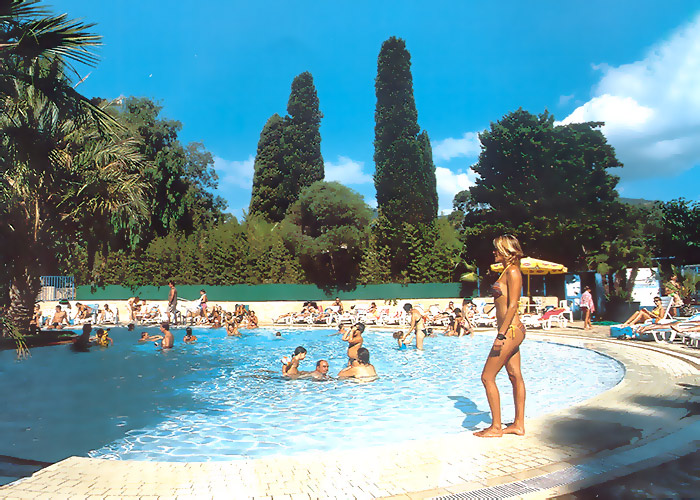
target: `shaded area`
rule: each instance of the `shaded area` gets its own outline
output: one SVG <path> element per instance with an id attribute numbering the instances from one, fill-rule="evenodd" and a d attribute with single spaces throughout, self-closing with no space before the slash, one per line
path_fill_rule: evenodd
<path id="1" fill-rule="evenodd" d="M 0 455 L 0 484 L 20 478 L 30 476 L 39 470 L 52 464 L 51 462 L 47 462 L 34 460 L 30 460 L 4 455 Z M 7 478 L 7 480 L 3 480 L 3 478 Z"/>
<path id="2" fill-rule="evenodd" d="M 697 498 L 700 491 L 700 450 L 679 459 L 626 476 L 584 489 L 572 494 L 554 497 L 561 500 L 580 499 L 594 499 L 598 498 L 611 499 L 617 499 L 678 498 Z"/>
<path id="3" fill-rule="evenodd" d="M 585 445 L 591 453 L 607 449 L 611 450 L 619 447 L 628 445 L 642 438 L 642 430 L 636 427 L 619 423 L 625 420 L 626 413 L 592 408 L 579 411 L 581 418 L 562 418 L 553 420 L 549 429 L 541 433 L 540 438 L 557 445 Z"/>
<path id="4" fill-rule="evenodd" d="M 490 421 L 490 412 L 480 410 L 472 400 L 463 396 L 448 396 L 449 399 L 454 401 L 454 407 L 464 413 L 465 417 L 461 425 L 465 428 L 471 430 L 475 429 L 476 425 L 484 421 Z"/>

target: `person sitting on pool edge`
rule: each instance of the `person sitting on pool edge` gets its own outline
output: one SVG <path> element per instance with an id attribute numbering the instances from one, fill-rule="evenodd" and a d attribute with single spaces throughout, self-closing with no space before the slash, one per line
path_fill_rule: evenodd
<path id="1" fill-rule="evenodd" d="M 301 361 L 305 359 L 307 351 L 304 347 L 298 346 L 295 350 L 291 360 L 287 360 L 287 357 L 283 358 L 282 362 L 284 363 L 282 370 L 283 376 L 296 376 L 300 375 L 298 368 Z"/>
<path id="2" fill-rule="evenodd" d="M 362 323 L 357 323 L 351 327 L 350 331 L 346 333 L 342 336 L 342 340 L 348 342 L 348 348 L 347 353 L 349 360 L 348 364 L 349 366 L 357 362 L 358 357 L 357 354 L 358 350 L 362 347 L 363 341 L 362 335 L 365 329 L 365 325 Z"/>
<path id="3" fill-rule="evenodd" d="M 173 347 L 174 343 L 174 338 L 173 334 L 169 331 L 170 323 L 166 321 L 161 323 L 160 330 L 163 335 L 163 339 L 161 343 L 161 349 L 169 349 Z"/>
<path id="4" fill-rule="evenodd" d="M 186 343 L 193 343 L 197 341 L 197 337 L 193 335 L 192 329 L 191 327 L 187 327 L 185 336 L 183 338 L 183 342 Z"/>
<path id="5" fill-rule="evenodd" d="M 338 375 L 339 378 L 361 378 L 376 377 L 377 375 L 376 371 L 373 365 L 370 364 L 370 354 L 367 348 L 360 348 L 358 351 L 358 363 L 352 366 L 349 366 L 340 371 Z"/>
<path id="6" fill-rule="evenodd" d="M 50 323 L 47 327 L 47 329 L 62 329 L 64 324 L 68 325 L 68 316 L 66 312 L 62 310 L 61 305 L 56 305 L 56 311 Z"/>

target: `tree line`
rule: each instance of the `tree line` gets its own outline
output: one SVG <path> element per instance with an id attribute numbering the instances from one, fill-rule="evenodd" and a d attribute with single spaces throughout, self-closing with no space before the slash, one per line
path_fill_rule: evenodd
<path id="1" fill-rule="evenodd" d="M 52 13 L 32 0 L 16 0 L 0 13 L 0 255 L 0 305 L 22 330 L 28 325 L 42 274 L 74 274 L 79 284 L 163 285 L 169 278 L 183 284 L 306 283 L 350 289 L 358 284 L 457 281 L 465 271 L 490 265 L 491 238 L 504 232 L 518 235 L 530 255 L 567 264 L 571 270 L 595 270 L 610 275 L 631 265 L 648 265 L 653 257 L 672 257 L 673 264 L 698 263 L 700 204 L 683 200 L 638 206 L 623 203 L 615 189 L 619 179 L 608 170 L 623 167 L 600 130 L 602 122 L 557 126 L 548 111 L 537 115 L 521 109 L 503 116 L 480 135 L 482 151 L 473 169 L 478 175 L 475 186 L 455 196 L 453 213 L 439 218 L 435 170 L 428 133 L 420 128 L 413 92 L 410 55 L 403 40 L 392 36 L 382 44 L 377 61 L 374 156 L 377 209 L 373 211 L 359 194 L 338 183 L 324 181 L 320 126 L 323 116 L 312 75 L 305 71 L 293 79 L 285 117 L 273 113 L 262 129 L 256 153 L 250 211 L 240 221 L 226 213 L 226 202 L 212 194 L 218 184 L 212 156 L 199 142 L 185 145 L 178 139 L 181 123 L 160 116 L 161 107 L 148 98 L 89 99 L 79 93 L 73 64 L 96 65 L 97 59 L 90 50 L 101 42 L 89 25 Z"/>

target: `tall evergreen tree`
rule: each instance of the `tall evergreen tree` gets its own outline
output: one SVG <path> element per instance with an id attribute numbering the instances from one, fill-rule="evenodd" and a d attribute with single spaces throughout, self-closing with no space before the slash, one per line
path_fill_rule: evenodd
<path id="1" fill-rule="evenodd" d="M 374 177 L 379 212 L 392 221 L 404 221 L 412 224 L 433 222 L 437 215 L 437 196 L 435 188 L 435 172 L 430 149 L 427 134 L 419 136 L 420 129 L 417 122 L 417 112 L 413 94 L 410 56 L 403 39 L 392 37 L 383 43 L 378 58 L 378 70 L 375 85 L 377 100 L 375 115 L 375 155 L 376 171 Z"/>
<path id="2" fill-rule="evenodd" d="M 255 161 L 252 193 L 249 212 L 253 216 L 260 216 L 271 222 L 281 222 L 290 203 L 287 182 L 288 173 L 285 168 L 282 144 L 284 121 L 276 112 L 269 118 L 260 135 Z"/>
<path id="3" fill-rule="evenodd" d="M 284 135 L 284 164 L 286 172 L 286 189 L 290 198 L 290 204 L 297 200 L 301 191 L 315 182 L 324 179 L 324 164 L 320 147 L 321 142 L 320 129 L 320 123 L 323 116 L 319 108 L 319 101 L 311 73 L 305 72 L 295 77 L 291 86 L 291 91 L 287 107 L 288 115 L 285 120 Z"/>

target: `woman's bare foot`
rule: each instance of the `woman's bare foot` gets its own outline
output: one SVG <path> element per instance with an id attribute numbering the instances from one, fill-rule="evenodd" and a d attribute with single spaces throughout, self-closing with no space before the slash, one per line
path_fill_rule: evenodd
<path id="1" fill-rule="evenodd" d="M 517 426 L 514 424 L 513 424 L 506 426 L 506 428 L 501 432 L 504 434 L 514 434 L 520 436 L 524 436 L 525 434 L 524 426 Z"/>
<path id="2" fill-rule="evenodd" d="M 500 428 L 496 428 L 492 426 L 487 428 L 480 431 L 474 432 L 473 434 L 478 437 L 501 437 L 503 434 L 503 430 Z"/>

